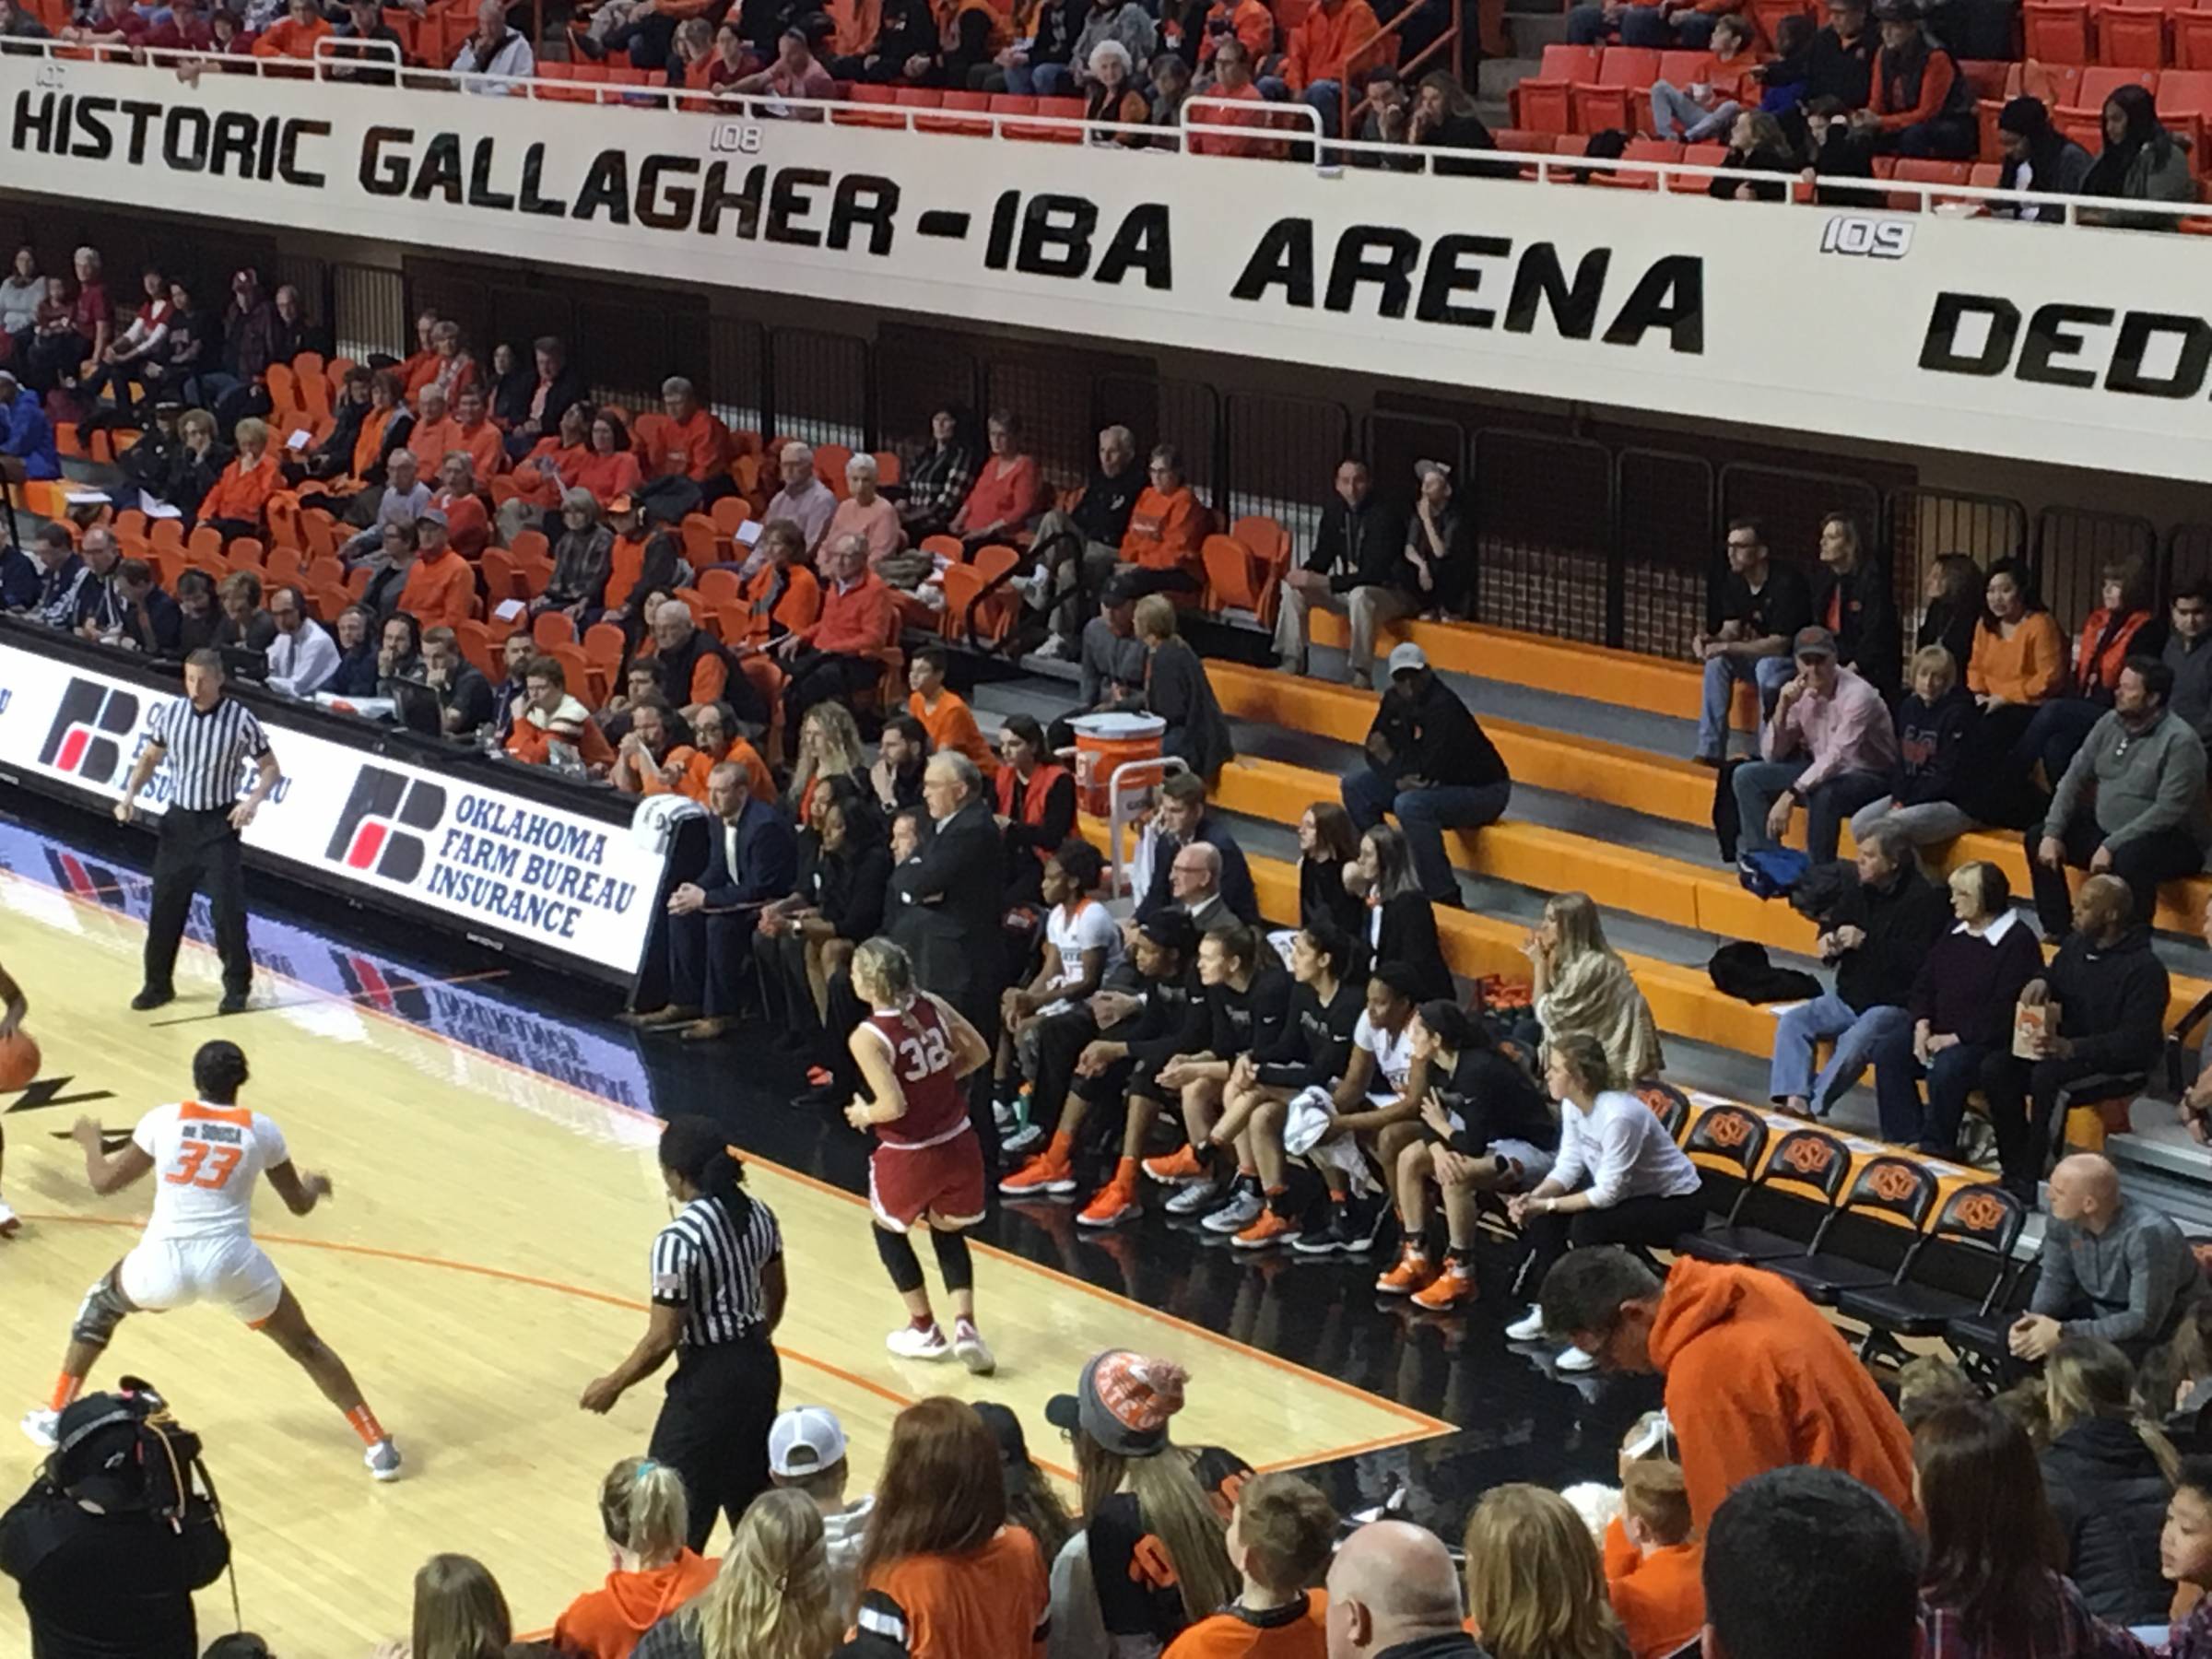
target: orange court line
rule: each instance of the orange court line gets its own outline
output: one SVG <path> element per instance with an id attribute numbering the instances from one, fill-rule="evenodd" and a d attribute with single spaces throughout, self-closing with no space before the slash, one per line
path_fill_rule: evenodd
<path id="1" fill-rule="evenodd" d="M 1419 1428 L 1406 1439 L 1425 1439 L 1457 1431 L 1457 1426 L 1210 1329 L 1089 1284 L 1062 1271 L 975 1240 L 971 1246 L 997 1259 L 1216 1343 L 1277 1370 L 1369 1403 Z M 461 1052 L 556 1089 L 564 1090 L 607 1110 L 659 1124 L 665 1121 L 653 1114 L 592 1092 L 573 1083 L 551 1077 L 490 1052 L 428 1030 L 382 1008 L 359 1005 L 256 963 L 256 971 L 305 991 L 311 997 L 343 1003 L 368 1016 L 392 1022 L 409 1033 Z M 747 1151 L 744 1156 L 782 1175 L 863 1209 L 865 1198 Z M 145 923 L 60 888 L 49 888 L 80 905 L 144 928 Z M 213 954 L 213 947 L 189 936 L 183 941 L 204 955 Z M 1342 1454 L 1325 1451 L 1309 1461 L 1317 1462 Z M 44 887 L 18 872 L 0 872 Z"/>

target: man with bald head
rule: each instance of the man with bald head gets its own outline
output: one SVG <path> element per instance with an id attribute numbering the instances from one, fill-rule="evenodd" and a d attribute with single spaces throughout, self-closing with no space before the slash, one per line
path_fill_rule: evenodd
<path id="1" fill-rule="evenodd" d="M 1223 900 L 1221 890 L 1223 862 L 1219 850 L 1210 844 L 1194 841 L 1175 850 L 1170 867 L 1170 890 L 1202 935 L 1243 925 Z"/>
<path id="2" fill-rule="evenodd" d="M 1326 1577 L 1327 1606 L 1325 1622 L 1328 1659 L 1485 1659 L 1486 1650 L 1464 1630 L 1460 1585 L 1449 1552 L 1436 1535 L 1406 1522 L 1377 1521 L 1356 1529 L 1336 1551 Z"/>
<path id="3" fill-rule="evenodd" d="M 2062 1159 L 2050 1179 L 2048 1224 L 2041 1243 L 2040 1277 L 2029 1310 L 2010 1327 L 2007 1343 L 2014 1357 L 2038 1363 L 2065 1336 L 2088 1336 L 2111 1342 L 2139 1362 L 2150 1348 L 2169 1339 L 2187 1312 L 2207 1293 L 2204 1278 L 2188 1242 L 2170 1216 L 2123 1194 L 2113 1163 L 2100 1155 L 2083 1154 Z"/>
<path id="4" fill-rule="evenodd" d="M 664 601 L 647 619 L 656 645 L 651 661 L 659 674 L 661 689 L 672 709 L 682 710 L 717 702 L 729 701 L 741 720 L 756 733 L 765 730 L 771 714 L 758 689 L 712 634 L 698 627 L 688 603 L 673 598 Z"/>
<path id="5" fill-rule="evenodd" d="M 2058 1127 L 2062 1095 L 2086 1078 L 2150 1071 L 2162 1055 L 2170 982 L 2168 971 L 2151 949 L 2148 929 L 2137 923 L 2128 884 L 2113 876 L 2097 874 L 2083 882 L 2072 900 L 2073 926 L 2043 978 L 2030 982 L 2018 997 L 2022 1006 L 2053 1006 L 2057 1014 L 2040 1039 L 2030 1065 L 2012 1075 L 2024 1079 L 2027 1100 L 1990 1100 L 2005 1185 L 2030 1207 Z"/>

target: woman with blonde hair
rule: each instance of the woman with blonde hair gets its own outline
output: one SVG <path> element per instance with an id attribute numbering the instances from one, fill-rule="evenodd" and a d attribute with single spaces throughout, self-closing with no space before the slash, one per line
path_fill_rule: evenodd
<path id="1" fill-rule="evenodd" d="M 688 1603 L 655 1624 L 634 1649 L 634 1659 L 825 1659 L 840 1644 L 849 1610 L 839 1606 L 833 1593 L 821 1513 L 812 1499 L 794 1488 L 763 1492 L 747 1508 L 734 1531 L 718 1573 Z"/>
<path id="2" fill-rule="evenodd" d="M 1567 1500 L 1551 1489 L 1513 1482 L 1488 1491 L 1469 1519 L 1465 1537 L 1466 1606 L 1483 1648 L 1495 1659 L 1625 1659 L 1629 1650 L 1608 1597 L 1599 1549 L 1590 1529 Z"/>
<path id="3" fill-rule="evenodd" d="M 1138 599 L 1133 613 L 1134 633 L 1147 653 L 1141 707 L 1167 722 L 1161 751 L 1183 761 L 1211 788 L 1222 765 L 1235 757 L 1233 741 L 1201 659 L 1179 633 L 1175 605 L 1165 594 L 1154 593 Z"/>
<path id="4" fill-rule="evenodd" d="M 894 1418 L 860 1571 L 862 1592 L 859 1617 L 867 1629 L 898 1643 L 909 1659 L 1030 1659 L 1041 1644 L 1051 1608 L 1044 1562 L 1031 1534 L 1006 1522 L 1007 1507 L 997 1441 L 981 1416 L 960 1400 L 939 1395 L 919 1401 Z"/>
<path id="5" fill-rule="evenodd" d="M 238 453 L 199 504 L 198 521 L 217 529 L 227 541 L 234 537 L 261 535 L 268 500 L 284 485 L 279 465 L 271 449 L 271 429 L 262 419 L 249 418 L 240 421 L 233 431 Z"/>
<path id="6" fill-rule="evenodd" d="M 579 1594 L 554 1626 L 554 1646 L 575 1659 L 627 1659 L 648 1630 L 714 1579 L 714 1565 L 688 1547 L 688 1512 L 686 1490 L 676 1469 L 649 1458 L 630 1455 L 615 1464 L 602 1482 L 597 1507 L 612 1565 L 602 1588 Z"/>
<path id="7" fill-rule="evenodd" d="M 512 1618 L 503 1594 L 488 1570 L 473 1557 L 441 1552 L 429 1558 L 415 1575 L 410 1640 L 406 1643 L 385 1643 L 379 1651 L 378 1659 L 501 1659 L 512 1637 Z"/>
<path id="8" fill-rule="evenodd" d="M 1664 1057 L 1653 1015 L 1623 959 L 1607 943 L 1597 907 L 1585 893 L 1567 892 L 1555 895 L 1545 905 L 1542 920 L 1523 947 L 1534 968 L 1533 1009 L 1547 1043 L 1578 1032 L 1594 1036 L 1603 1046 L 1612 1066 L 1614 1087 L 1656 1077 L 1664 1068 Z"/>
<path id="9" fill-rule="evenodd" d="M 1894 720 L 1901 759 L 1891 792 L 1858 809 L 1850 820 L 1853 841 L 1863 841 L 1877 823 L 1888 822 L 1916 848 L 1954 839 L 1974 827 L 1974 818 L 1964 804 L 1970 782 L 1969 752 L 1978 729 L 1980 710 L 1961 683 L 1960 665 L 1944 644 L 1922 646 L 1908 663 L 1905 697 L 1898 703 Z"/>
<path id="10" fill-rule="evenodd" d="M 801 720 L 792 776 L 784 801 L 801 824 L 812 823 L 812 798 L 818 787 L 825 787 L 837 779 L 849 779 L 853 787 L 866 796 L 868 761 L 852 710 L 841 702 L 825 701 L 811 706 Z"/>
<path id="11" fill-rule="evenodd" d="M 2092 1613 L 2112 1623 L 2132 1626 L 2163 1621 L 2171 1603 L 2171 1588 L 2162 1575 L 2159 1538 L 2180 1458 L 2160 1427 L 2136 1406 L 2134 1368 L 2119 1348 L 2097 1337 L 2069 1336 L 2061 1341 L 2045 1360 L 2044 1384 L 2052 1437 L 2041 1458 L 2044 1483 L 2067 1550 L 2063 1569 L 2074 1581 Z"/>

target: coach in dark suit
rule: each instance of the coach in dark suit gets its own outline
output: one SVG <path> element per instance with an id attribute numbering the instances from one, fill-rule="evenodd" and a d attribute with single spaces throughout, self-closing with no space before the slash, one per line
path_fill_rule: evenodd
<path id="1" fill-rule="evenodd" d="M 735 1025 L 739 972 L 750 954 L 751 935 L 762 903 L 792 893 L 797 878 L 797 845 L 793 829 L 776 809 L 753 798 L 743 769 L 724 762 L 709 773 L 710 845 L 704 866 L 695 880 L 676 885 L 648 942 L 630 1022 L 652 1028 L 678 1027 L 685 1041 L 707 1041 L 720 1036 Z"/>
<path id="2" fill-rule="evenodd" d="M 913 899 L 895 913 L 893 933 L 913 956 L 917 983 L 956 1006 L 993 1045 L 997 1038 L 999 1004 L 1006 975 L 1002 919 L 1006 900 L 1006 857 L 1001 832 L 984 794 L 982 774 L 967 757 L 950 749 L 929 759 L 923 778 L 924 802 L 935 828 L 904 885 Z M 995 1162 L 997 1139 L 985 1066 L 971 1078 L 976 1124 L 989 1160 Z"/>

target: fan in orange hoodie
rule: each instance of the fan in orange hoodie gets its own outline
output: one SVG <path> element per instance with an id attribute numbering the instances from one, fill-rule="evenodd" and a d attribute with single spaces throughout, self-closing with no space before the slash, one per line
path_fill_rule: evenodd
<path id="1" fill-rule="evenodd" d="M 1865 1482 L 1917 1525 L 1911 1440 L 1896 1412 L 1828 1319 L 1787 1282 L 1758 1269 L 1677 1259 L 1664 1282 L 1633 1255 L 1615 1246 L 1570 1251 L 1547 1275 L 1539 1295 L 1545 1330 L 1593 1354 L 1606 1370 L 1664 1374 L 1665 1411 L 1677 1436 L 1694 1530 L 1700 1536 L 1732 1488 L 1759 1474 L 1783 1465 L 1806 1465 L 1839 1470 Z"/>
<path id="2" fill-rule="evenodd" d="M 560 1653 L 579 1659 L 628 1659 L 648 1629 L 687 1602 L 714 1580 L 718 1564 L 687 1547 L 688 1510 L 685 1489 L 675 1469 L 648 1458 L 630 1456 L 614 1465 L 603 1483 L 598 1505 L 613 1566 L 601 1588 L 580 1594 L 557 1621 L 552 1643 Z"/>

